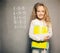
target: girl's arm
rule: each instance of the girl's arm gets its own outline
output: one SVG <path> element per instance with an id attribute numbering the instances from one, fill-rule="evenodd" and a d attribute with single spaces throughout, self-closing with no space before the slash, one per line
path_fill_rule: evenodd
<path id="1" fill-rule="evenodd" d="M 31 40 L 39 41 L 43 41 L 44 39 L 42 36 L 40 39 L 40 35 L 37 34 L 37 35 L 33 33 L 34 27 L 34 22 L 32 21 L 30 25 L 29 34 L 29 38 L 33 39 Z"/>
<path id="2" fill-rule="evenodd" d="M 48 32 L 47 36 L 43 39 L 45 40 L 49 40 L 52 36 L 52 25 L 50 23 L 48 28 Z"/>
<path id="3" fill-rule="evenodd" d="M 48 33 L 49 38 L 53 37 L 52 36 L 52 24 L 49 24 Z"/>

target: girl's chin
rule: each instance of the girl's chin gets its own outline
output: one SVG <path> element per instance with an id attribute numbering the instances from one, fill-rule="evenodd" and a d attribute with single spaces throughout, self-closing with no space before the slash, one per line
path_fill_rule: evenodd
<path id="1" fill-rule="evenodd" d="M 37 19 L 42 20 L 44 18 L 39 18 Z"/>
<path id="2" fill-rule="evenodd" d="M 39 19 L 43 19 L 43 17 L 39 17 Z"/>

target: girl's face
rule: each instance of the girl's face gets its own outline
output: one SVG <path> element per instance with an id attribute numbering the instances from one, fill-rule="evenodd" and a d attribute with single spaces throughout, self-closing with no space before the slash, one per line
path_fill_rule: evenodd
<path id="1" fill-rule="evenodd" d="M 36 14 L 39 19 L 43 19 L 45 12 L 45 8 L 44 10 L 43 6 L 39 6 L 38 5 Z"/>

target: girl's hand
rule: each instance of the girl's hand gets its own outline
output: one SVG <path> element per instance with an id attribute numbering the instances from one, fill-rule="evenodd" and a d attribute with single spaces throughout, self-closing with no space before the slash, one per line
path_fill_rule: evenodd
<path id="1" fill-rule="evenodd" d="M 49 36 L 46 36 L 44 39 L 44 41 L 48 41 L 49 40 Z"/>

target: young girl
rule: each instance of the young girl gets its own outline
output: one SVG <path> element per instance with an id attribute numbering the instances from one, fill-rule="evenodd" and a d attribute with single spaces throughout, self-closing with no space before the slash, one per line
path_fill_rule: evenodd
<path id="1" fill-rule="evenodd" d="M 46 6 L 44 4 L 40 3 L 36 3 L 34 7 L 33 8 L 32 14 L 31 18 L 32 18 L 29 30 L 29 38 L 33 39 L 32 40 L 31 44 L 32 52 L 33 53 L 48 53 L 49 45 L 49 39 L 51 38 L 52 34 L 52 27 L 49 15 L 48 14 L 48 10 Z"/>

